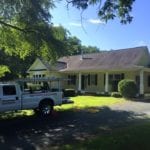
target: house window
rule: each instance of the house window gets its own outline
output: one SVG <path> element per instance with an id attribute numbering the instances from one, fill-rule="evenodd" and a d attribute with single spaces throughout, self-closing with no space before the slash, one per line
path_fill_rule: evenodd
<path id="1" fill-rule="evenodd" d="M 33 75 L 33 78 L 37 79 L 38 77 L 38 79 L 43 77 L 44 79 L 45 75 L 46 74 L 35 74 L 37 75 Z M 36 80 L 35 84 L 41 84 L 41 82 L 37 82 Z"/>
<path id="2" fill-rule="evenodd" d="M 124 79 L 124 73 L 120 74 L 109 74 L 109 84 L 112 84 L 113 81 L 119 81 L 123 79 Z M 105 84 L 105 78 L 106 78 L 104 73 L 104 86 Z"/>
<path id="3" fill-rule="evenodd" d="M 86 77 L 88 77 L 88 83 L 89 87 L 91 85 L 97 85 L 97 74 L 94 74 L 90 75 L 90 74 Z"/>
<path id="4" fill-rule="evenodd" d="M 150 74 L 148 77 L 148 87 L 150 87 Z"/>
<path id="5" fill-rule="evenodd" d="M 124 79 L 124 74 L 123 73 L 121 74 L 110 74 L 109 77 L 109 82 L 111 85 L 112 81 L 119 81 L 123 79 Z"/>
<path id="6" fill-rule="evenodd" d="M 76 75 L 68 75 L 68 85 L 76 85 Z"/>

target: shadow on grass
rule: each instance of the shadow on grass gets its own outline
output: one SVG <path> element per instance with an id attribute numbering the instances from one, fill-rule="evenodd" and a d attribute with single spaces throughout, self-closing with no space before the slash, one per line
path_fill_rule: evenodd
<path id="1" fill-rule="evenodd" d="M 41 118 L 33 114 L 29 116 L 24 115 L 5 119 L 1 117 L 0 124 L 0 149 L 13 150 L 18 148 L 31 150 L 42 149 L 46 150 L 51 149 L 61 149 L 62 145 L 75 144 L 79 142 L 85 141 L 93 138 L 100 135 L 110 134 L 114 130 L 120 128 L 129 126 L 130 124 L 134 124 L 138 122 L 149 121 L 147 118 L 144 118 L 144 114 L 135 114 L 132 112 L 111 110 L 110 108 L 106 107 L 99 108 L 74 109 L 65 111 L 58 111 L 54 112 L 52 116 L 48 118 Z"/>

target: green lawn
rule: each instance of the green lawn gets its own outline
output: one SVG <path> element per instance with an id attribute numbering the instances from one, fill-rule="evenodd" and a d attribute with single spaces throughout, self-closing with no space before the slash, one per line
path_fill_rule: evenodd
<path id="1" fill-rule="evenodd" d="M 65 104 L 60 107 L 61 106 L 57 106 L 56 105 L 55 110 L 60 111 L 76 109 L 85 109 L 95 107 L 106 106 L 111 105 L 116 103 L 120 103 L 124 101 L 125 101 L 125 100 L 117 98 L 107 97 L 90 96 L 78 96 L 74 97 L 71 97 L 71 101 L 72 100 L 75 102 L 72 104 Z M 34 111 L 32 110 L 20 110 L 16 112 L 12 111 L 13 112 L 0 113 L 0 119 L 5 119 L 18 117 L 25 116 L 30 116 L 34 114 Z M 97 109 L 93 110 L 96 111 L 96 110 Z"/>
<path id="2" fill-rule="evenodd" d="M 62 149 L 65 150 L 77 150 L 75 149 L 82 150 L 150 150 L 150 141 L 149 143 L 150 137 L 150 122 L 146 122 L 148 123 L 143 123 L 138 125 L 134 125 L 127 127 L 118 129 L 111 132 L 107 134 L 101 134 L 98 136 L 89 140 L 88 140 L 81 142 L 76 143 L 69 145 L 64 145 Z"/>
<path id="3" fill-rule="evenodd" d="M 90 139 L 86 139 L 85 141 L 74 141 L 73 144 L 68 144 L 64 145 L 61 149 L 66 150 L 77 150 L 75 149 L 82 150 L 150 150 L 150 141 L 149 143 L 150 135 L 150 121 L 146 122 L 144 122 L 131 125 L 127 127 L 122 127 L 112 130 L 107 133 L 103 133 L 97 134 L 95 138 L 91 137 Z M 74 109 L 83 109 L 88 110 L 88 108 L 95 108 L 92 110 L 96 110 L 95 107 L 108 106 L 112 105 L 116 103 L 122 103 L 126 101 L 123 99 L 114 98 L 110 97 L 84 96 L 76 96 L 78 97 L 74 97 L 70 98 L 74 101 L 74 104 L 64 105 L 63 105 L 61 109 L 63 110 Z M 99 131 L 97 128 L 97 133 L 99 133 Z"/>
<path id="4" fill-rule="evenodd" d="M 72 104 L 67 104 L 63 105 L 60 107 L 58 108 L 57 106 L 56 109 L 57 111 L 57 107 L 59 111 L 60 110 L 76 109 L 83 109 L 96 107 L 109 106 L 117 103 L 121 103 L 125 101 L 124 99 L 111 97 L 107 97 L 93 96 L 78 96 L 74 97 L 69 98 L 75 102 Z"/>

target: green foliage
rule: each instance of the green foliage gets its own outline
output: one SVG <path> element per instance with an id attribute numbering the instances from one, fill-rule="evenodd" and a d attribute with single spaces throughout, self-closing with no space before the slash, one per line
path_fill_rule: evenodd
<path id="1" fill-rule="evenodd" d="M 26 72 L 27 70 L 33 62 L 37 56 L 36 54 L 32 53 L 33 54 L 28 56 L 24 59 L 20 59 L 20 57 L 16 55 L 13 55 L 13 56 L 10 54 L 1 49 L 0 50 L 0 54 L 1 58 L 0 61 L 0 65 L 3 65 L 8 67 L 9 68 L 9 72 L 7 72 L 6 71 L 5 76 L 2 77 L 1 75 L 0 80 L 6 81 L 7 80 L 12 80 L 18 78 L 20 76 L 24 77 L 26 76 Z"/>
<path id="2" fill-rule="evenodd" d="M 138 92 L 137 87 L 134 81 L 133 80 L 125 79 L 123 80 L 121 80 L 118 84 L 118 90 L 121 94 L 123 97 L 128 98 L 134 98 L 136 96 L 137 92 Z"/>
<path id="3" fill-rule="evenodd" d="M 106 22 L 113 19 L 117 17 L 119 18 L 121 23 L 124 24 L 129 23 L 131 22 L 133 18 L 130 14 L 130 13 L 132 10 L 132 6 L 135 0 L 103 0 L 105 1 L 99 0 L 67 0 L 68 4 L 72 3 L 72 5 L 79 9 L 85 10 L 86 9 L 91 5 L 95 5 L 98 6 L 98 15 L 100 18 L 100 19 L 105 21 Z M 97 8 L 96 11 L 97 13 Z"/>
<path id="4" fill-rule="evenodd" d="M 68 38 L 66 40 L 66 55 L 80 55 L 82 50 L 83 53 L 93 53 L 100 52 L 99 48 L 92 46 L 85 46 L 81 44 L 81 42 L 77 37 L 73 36 L 68 36 Z"/>
<path id="5" fill-rule="evenodd" d="M 112 92 L 111 95 L 111 97 L 120 98 L 123 96 L 118 92 Z"/>
<path id="6" fill-rule="evenodd" d="M 9 68 L 7 66 L 1 65 L 0 66 L 0 77 L 2 77 L 6 74 L 4 73 L 10 72 Z"/>

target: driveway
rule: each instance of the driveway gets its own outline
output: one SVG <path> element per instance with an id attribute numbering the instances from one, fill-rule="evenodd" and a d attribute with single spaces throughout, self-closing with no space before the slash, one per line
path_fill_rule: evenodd
<path id="1" fill-rule="evenodd" d="M 125 103 L 113 105 L 114 106 L 110 107 L 112 110 L 116 110 L 123 111 L 133 112 L 139 114 L 141 114 L 150 115 L 150 101 L 146 100 L 148 101 L 143 101 L 142 103 L 142 99 L 141 101 L 126 101 Z"/>
<path id="2" fill-rule="evenodd" d="M 136 102 L 132 102 L 128 101 L 123 104 L 117 104 L 110 107 L 105 107 L 93 109 L 78 110 L 68 111 L 62 111 L 64 112 L 59 111 L 55 112 L 52 116 L 46 119 L 37 117 L 36 115 L 30 116 L 19 117 L 12 119 L 0 119 L 0 149 L 5 150 L 38 150 L 61 149 L 61 145 L 69 144 L 89 139 L 97 135 L 101 135 L 109 133 L 110 131 L 118 128 L 127 126 L 130 124 L 141 122 L 149 120 L 148 116 L 150 108 L 150 104 L 148 103 Z"/>

